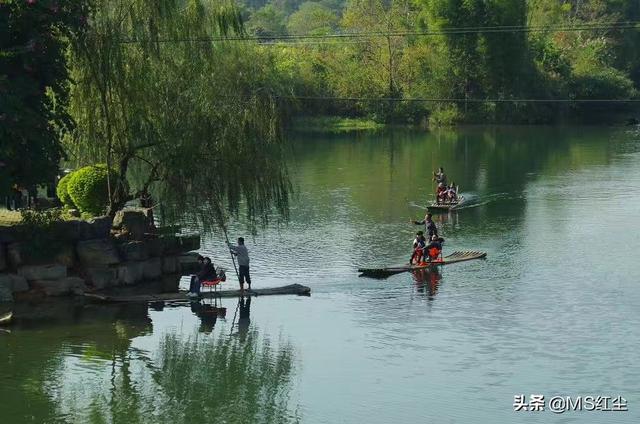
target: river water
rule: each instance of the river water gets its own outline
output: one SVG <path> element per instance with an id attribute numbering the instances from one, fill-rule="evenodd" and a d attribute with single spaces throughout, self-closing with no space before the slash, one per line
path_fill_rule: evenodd
<path id="1" fill-rule="evenodd" d="M 0 333 L 0 421 L 8 423 L 54 422 L 93 423 L 251 423 L 255 422 L 350 423 L 640 423 L 640 265 L 638 261 L 640 249 L 640 136 L 624 128 L 519 128 L 477 128 L 426 133 L 401 131 L 343 136 L 294 136 L 291 169 L 296 193 L 288 225 L 275 225 L 248 239 L 255 288 L 300 283 L 312 287 L 312 297 L 258 297 L 238 308 L 238 299 L 222 299 L 227 318 L 201 320 L 188 305 L 84 306 L 76 302 L 51 304 L 42 315 L 19 320 L 9 333 Z M 381 281 L 357 277 L 358 266 L 384 266 L 407 262 L 413 233 L 420 228 L 407 221 L 422 218 L 433 189 L 430 174 L 439 165 L 460 186 L 469 203 L 457 212 L 435 217 L 447 250 L 486 250 L 488 259 L 452 265 L 438 273 L 400 274 Z M 628 411 L 550 412 L 548 401 L 552 396 L 608 396 L 625 398 Z M 514 411 L 514 395 L 545 395 L 545 411 Z M 220 235 L 205 239 L 203 249 L 219 264 L 231 267 Z M 230 233 L 243 236 L 239 224 Z"/>

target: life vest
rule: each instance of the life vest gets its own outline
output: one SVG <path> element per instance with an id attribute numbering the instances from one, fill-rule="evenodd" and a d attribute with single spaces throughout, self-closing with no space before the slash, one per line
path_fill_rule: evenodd
<path id="1" fill-rule="evenodd" d="M 436 259 L 440 256 L 441 251 L 442 250 L 435 247 L 433 247 L 428 249 L 428 254 L 431 260 Z"/>

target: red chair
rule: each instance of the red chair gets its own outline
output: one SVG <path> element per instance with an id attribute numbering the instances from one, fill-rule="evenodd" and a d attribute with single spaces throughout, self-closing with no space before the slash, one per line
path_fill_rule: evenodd
<path id="1" fill-rule="evenodd" d="M 204 288 L 208 287 L 210 293 L 212 292 L 217 293 L 219 288 L 220 284 L 226 280 L 224 279 L 219 278 L 214 280 L 202 281 L 200 285 Z"/>

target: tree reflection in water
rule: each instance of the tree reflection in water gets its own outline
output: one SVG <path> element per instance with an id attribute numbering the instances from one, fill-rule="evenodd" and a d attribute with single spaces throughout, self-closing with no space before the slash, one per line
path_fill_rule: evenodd
<path id="1" fill-rule="evenodd" d="M 242 337 L 202 337 L 184 338 L 173 333 L 165 335 L 160 344 L 155 361 L 147 357 L 144 353 L 131 348 L 116 370 L 115 361 L 109 393 L 104 389 L 98 390 L 92 397 L 89 416 L 79 417 L 81 421 L 100 423 L 286 423 L 301 421 L 296 412 L 289 410 L 289 395 L 293 370 L 293 350 L 290 344 L 281 341 L 275 348 L 268 339 L 260 338 L 256 330 L 251 329 Z M 84 415 L 81 406 L 76 403 L 73 407 L 79 415 Z M 145 364 L 138 367 L 132 363 L 140 360 Z M 65 410 L 67 416 L 76 414 Z"/>

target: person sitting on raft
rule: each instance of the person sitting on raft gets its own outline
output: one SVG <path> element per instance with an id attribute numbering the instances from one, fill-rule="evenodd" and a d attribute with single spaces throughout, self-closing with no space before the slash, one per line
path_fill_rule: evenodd
<path id="1" fill-rule="evenodd" d="M 413 253 L 410 259 L 409 264 L 418 263 L 422 262 L 425 255 L 426 239 L 422 231 L 418 231 L 414 240 L 413 245 Z"/>
<path id="2" fill-rule="evenodd" d="M 444 203 L 445 199 L 446 201 L 448 189 L 447 188 L 443 183 L 439 183 L 436 192 L 436 203 L 439 204 Z"/>
<path id="3" fill-rule="evenodd" d="M 453 183 L 447 188 L 446 195 L 447 199 L 450 203 L 454 203 L 457 202 L 457 193 L 455 183 L 451 182 Z"/>
<path id="4" fill-rule="evenodd" d="M 430 262 L 437 261 L 440 256 L 442 252 L 442 244 L 445 240 L 434 234 L 431 238 L 431 242 L 426 246 L 426 250 L 428 258 L 426 259 Z"/>
<path id="5" fill-rule="evenodd" d="M 191 297 L 195 297 L 199 296 L 200 292 L 201 284 L 204 281 L 208 281 L 216 278 L 217 274 L 214 266 L 210 258 L 206 257 L 198 256 L 198 260 L 201 264 L 201 270 L 196 274 L 191 276 L 189 295 Z"/>

